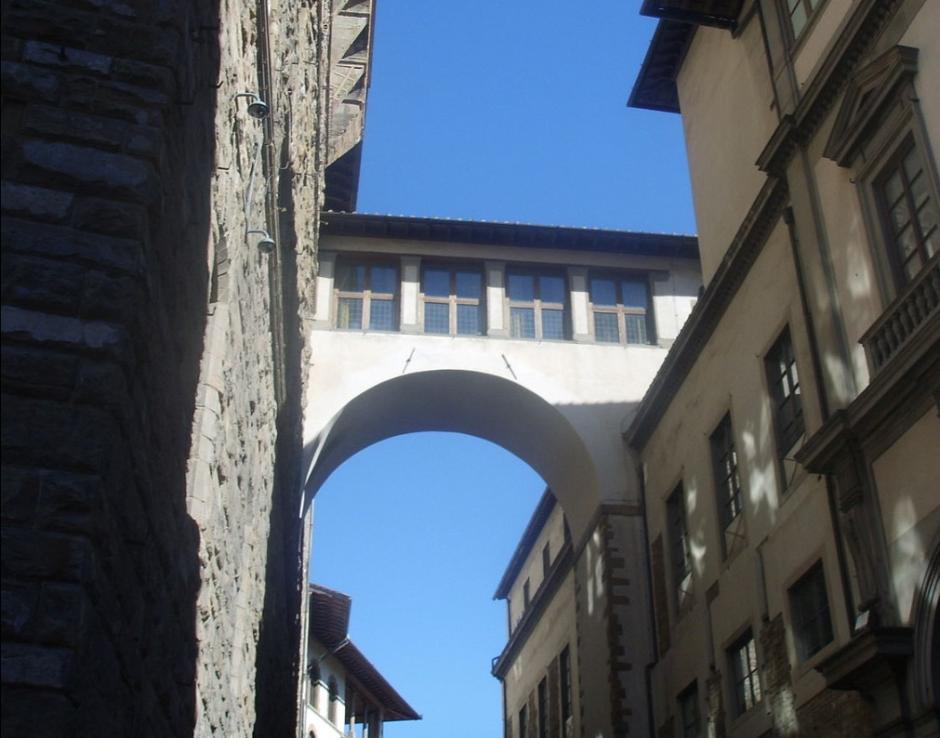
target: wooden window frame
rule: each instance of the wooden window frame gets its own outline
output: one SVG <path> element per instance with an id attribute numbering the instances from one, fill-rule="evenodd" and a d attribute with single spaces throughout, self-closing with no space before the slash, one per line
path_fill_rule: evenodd
<path id="1" fill-rule="evenodd" d="M 763 690 L 760 680 L 760 666 L 756 642 L 752 630 L 749 628 L 726 649 L 735 711 L 735 716 L 741 716 L 748 712 L 761 703 L 763 696 Z M 748 662 L 747 671 L 743 672 L 739 657 L 744 651 Z M 752 652 L 754 664 L 752 669 L 750 664 Z"/>
<path id="2" fill-rule="evenodd" d="M 782 26 L 787 49 L 791 57 L 809 34 L 812 28 L 821 15 L 821 11 L 828 0 L 799 0 L 793 7 L 803 6 L 806 13 L 806 20 L 801 30 L 797 33 L 793 25 L 792 19 L 793 13 L 790 8 L 788 0 L 779 0 L 778 4 L 780 20 Z"/>
<path id="3" fill-rule="evenodd" d="M 401 294 L 401 266 L 396 260 L 371 257 L 351 258 L 338 255 L 334 269 L 333 312 L 334 317 L 332 322 L 334 329 L 366 332 L 371 331 L 386 333 L 400 332 L 401 318 L 400 314 Z M 362 326 L 358 328 L 344 328 L 339 325 L 339 307 L 343 299 L 358 299 L 362 301 Z M 371 324 L 371 308 L 373 299 L 387 301 L 391 301 L 394 320 L 393 328 L 388 329 L 372 329 Z M 394 293 L 375 292 L 371 289 L 372 275 L 372 268 L 378 266 L 394 268 L 396 276 Z M 341 269 L 363 265 L 365 272 L 364 289 L 361 291 L 343 290 L 338 286 Z"/>
<path id="4" fill-rule="evenodd" d="M 571 341 L 570 289 L 566 272 L 562 269 L 532 265 L 507 265 L 505 272 L 505 313 L 508 326 L 509 337 L 516 340 L 557 341 Z M 535 335 L 531 337 L 512 335 L 512 308 L 533 309 Z M 511 275 L 533 276 L 534 285 L 534 297 L 532 301 L 515 300 L 511 297 L 509 284 Z M 560 303 L 543 301 L 541 297 L 541 280 L 542 276 L 562 278 L 564 290 L 564 301 Z M 562 338 L 544 337 L 542 314 L 543 310 L 560 310 L 562 314 Z"/>
<path id="5" fill-rule="evenodd" d="M 790 618 L 794 644 L 798 661 L 805 662 L 821 651 L 834 640 L 834 634 L 828 588 L 823 563 L 820 558 L 808 568 L 787 590 L 790 610 Z M 822 594 L 822 607 L 813 611 L 811 618 L 801 608 L 801 594 L 798 590 L 803 588 L 821 586 Z M 808 626 L 817 619 L 824 619 L 824 625 L 821 633 L 823 640 L 817 643 L 808 644 L 806 639 Z"/>
<path id="6" fill-rule="evenodd" d="M 652 315 L 652 291 L 650 287 L 649 275 L 626 272 L 604 271 L 590 271 L 588 275 L 588 306 L 591 317 L 590 324 L 590 334 L 597 343 L 604 345 L 639 346 L 656 345 L 656 341 Z M 594 316 L 599 313 L 617 315 L 618 335 L 618 342 L 597 341 Z M 592 293 L 592 284 L 594 279 L 609 279 L 614 282 L 616 291 L 616 305 L 594 305 Z M 625 280 L 644 284 L 647 307 L 642 309 L 624 305 L 622 284 Z M 626 321 L 628 316 L 643 316 L 646 333 L 646 342 L 629 342 Z"/>
<path id="7" fill-rule="evenodd" d="M 427 335 L 448 336 L 480 337 L 487 335 L 486 296 L 486 280 L 485 271 L 482 265 L 478 266 L 453 262 L 436 262 L 421 263 L 419 300 L 420 304 L 419 320 L 421 332 Z M 426 304 L 448 304 L 448 333 L 428 332 L 425 328 L 425 308 Z M 449 277 L 448 297 L 425 295 L 425 274 L 428 269 L 448 271 Z M 459 297 L 457 293 L 456 276 L 457 272 L 473 272 L 479 274 L 481 291 L 478 298 Z M 458 305 L 477 306 L 480 329 L 479 333 L 458 333 Z"/>
<path id="8" fill-rule="evenodd" d="M 715 486 L 715 497 L 718 510 L 719 523 L 721 532 L 722 555 L 725 560 L 737 549 L 736 541 L 741 535 L 739 523 L 743 520 L 743 509 L 744 497 L 741 485 L 732 418 L 729 410 L 724 416 L 709 437 L 709 442 L 713 471 L 713 479 Z M 729 472 L 725 459 L 731 455 Z M 732 542 L 727 541 L 730 534 Z"/>
<path id="9" fill-rule="evenodd" d="M 772 408 L 774 431 L 779 460 L 784 460 L 789 452 L 806 432 L 800 375 L 792 333 L 789 324 L 782 329 L 764 357 L 764 366 Z M 795 402 L 797 407 L 792 424 L 799 423 L 799 432 L 789 431 L 782 427 L 781 409 L 787 402 Z M 777 356 L 785 343 L 789 348 L 789 363 L 782 374 L 777 368 Z M 783 390 L 782 380 L 786 377 L 791 389 L 788 393 Z"/>

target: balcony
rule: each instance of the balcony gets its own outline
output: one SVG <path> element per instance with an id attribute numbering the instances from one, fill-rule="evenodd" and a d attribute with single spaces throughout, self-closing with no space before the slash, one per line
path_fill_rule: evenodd
<path id="1" fill-rule="evenodd" d="M 914 339 L 921 327 L 940 313 L 940 251 L 930 260 L 920 273 L 897 297 L 887 308 L 882 315 L 861 338 L 873 377 L 906 346 Z"/>

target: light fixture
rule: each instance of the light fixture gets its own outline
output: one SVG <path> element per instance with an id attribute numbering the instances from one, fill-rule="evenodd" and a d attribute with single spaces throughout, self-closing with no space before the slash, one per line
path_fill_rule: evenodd
<path id="1" fill-rule="evenodd" d="M 259 250 L 260 251 L 265 254 L 269 254 L 273 252 L 277 244 L 267 231 L 262 229 L 253 229 L 247 231 L 248 235 L 255 234 L 261 236 L 256 245 Z"/>
<path id="2" fill-rule="evenodd" d="M 236 100 L 241 97 L 249 98 L 249 102 L 247 108 L 247 112 L 253 119 L 262 120 L 269 115 L 270 109 L 268 105 L 257 93 L 249 92 L 243 93 L 239 93 L 234 96 Z"/>

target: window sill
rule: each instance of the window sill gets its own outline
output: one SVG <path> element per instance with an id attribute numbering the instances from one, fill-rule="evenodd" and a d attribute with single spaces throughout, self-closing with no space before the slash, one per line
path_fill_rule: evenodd
<path id="1" fill-rule="evenodd" d="M 834 639 L 818 651 L 806 659 L 796 664 L 792 669 L 793 681 L 801 678 L 811 671 L 815 670 L 816 666 L 838 650 L 838 642 Z"/>

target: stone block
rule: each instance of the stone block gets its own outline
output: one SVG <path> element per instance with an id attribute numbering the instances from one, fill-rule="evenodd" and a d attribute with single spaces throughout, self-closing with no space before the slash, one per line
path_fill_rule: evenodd
<path id="1" fill-rule="evenodd" d="M 0 616 L 2 616 L 2 630 L 3 638 L 21 639 L 28 634 L 29 625 L 33 621 L 38 608 L 39 596 L 39 585 L 32 583 L 8 581 L 4 581 L 0 601 Z"/>
<path id="2" fill-rule="evenodd" d="M 58 351 L 40 350 L 9 343 L 2 347 L 2 376 L 5 387 L 9 390 L 15 390 L 31 394 L 38 394 L 55 399 L 66 399 L 71 395 L 75 382 L 79 358 L 73 355 Z"/>
<path id="3" fill-rule="evenodd" d="M 75 70 L 104 75 L 108 74 L 111 69 L 112 61 L 111 57 L 65 46 L 60 44 L 53 44 L 36 41 L 27 41 L 24 46 L 22 60 L 42 66 L 49 66 L 71 71 Z"/>
<path id="4" fill-rule="evenodd" d="M 2 564 L 3 576 L 25 579 L 50 579 L 75 582 L 84 580 L 90 572 L 92 556 L 91 546 L 87 540 L 30 529 L 4 527 L 1 534 L 3 551 Z"/>
<path id="5" fill-rule="evenodd" d="M 30 65 L 9 61 L 2 61 L 0 65 L 0 82 L 2 86 L 4 98 L 17 99 L 27 101 L 42 100 L 52 102 L 58 98 L 60 91 L 60 84 L 58 76 Z"/>
<path id="6" fill-rule="evenodd" d="M 32 522 L 36 516 L 40 494 L 41 484 L 39 473 L 35 470 L 4 465 L 2 471 L 2 516 L 4 523 L 11 522 Z"/>
<path id="7" fill-rule="evenodd" d="M 94 197 L 84 197 L 77 201 L 72 222 L 73 226 L 82 230 L 143 240 L 146 236 L 146 228 L 147 218 L 145 209 L 137 205 Z"/>
<path id="8" fill-rule="evenodd" d="M 3 211 L 17 215 L 56 222 L 66 219 L 75 196 L 68 193 L 6 181 L 2 185 L 2 193 L 0 199 Z"/>
<path id="9" fill-rule="evenodd" d="M 76 735 L 75 725 L 76 707 L 64 694 L 47 690 L 5 685 L 2 702 L 2 728 L 4 736 L 28 736 L 32 738 L 62 738 Z"/>
<path id="10" fill-rule="evenodd" d="M 88 188 L 135 202 L 152 202 L 159 193 L 158 179 L 151 164 L 129 156 L 66 143 L 32 140 L 24 143 L 22 153 L 24 172 L 41 181 L 59 183 L 66 186 Z"/>
<path id="11" fill-rule="evenodd" d="M 77 315 L 80 307 L 83 276 L 83 268 L 76 264 L 34 258 L 18 254 L 9 253 L 3 255 L 2 284 L 2 295 L 4 303 L 8 305 L 16 305 L 28 308 L 32 307 L 66 314 Z"/>
<path id="12" fill-rule="evenodd" d="M 38 344 L 106 351 L 112 351 L 119 354 L 126 348 L 127 337 L 122 327 L 100 321 L 85 321 L 75 318 L 45 313 L 8 306 L 3 306 L 0 312 L 2 319 L 2 332 L 5 337 Z"/>

